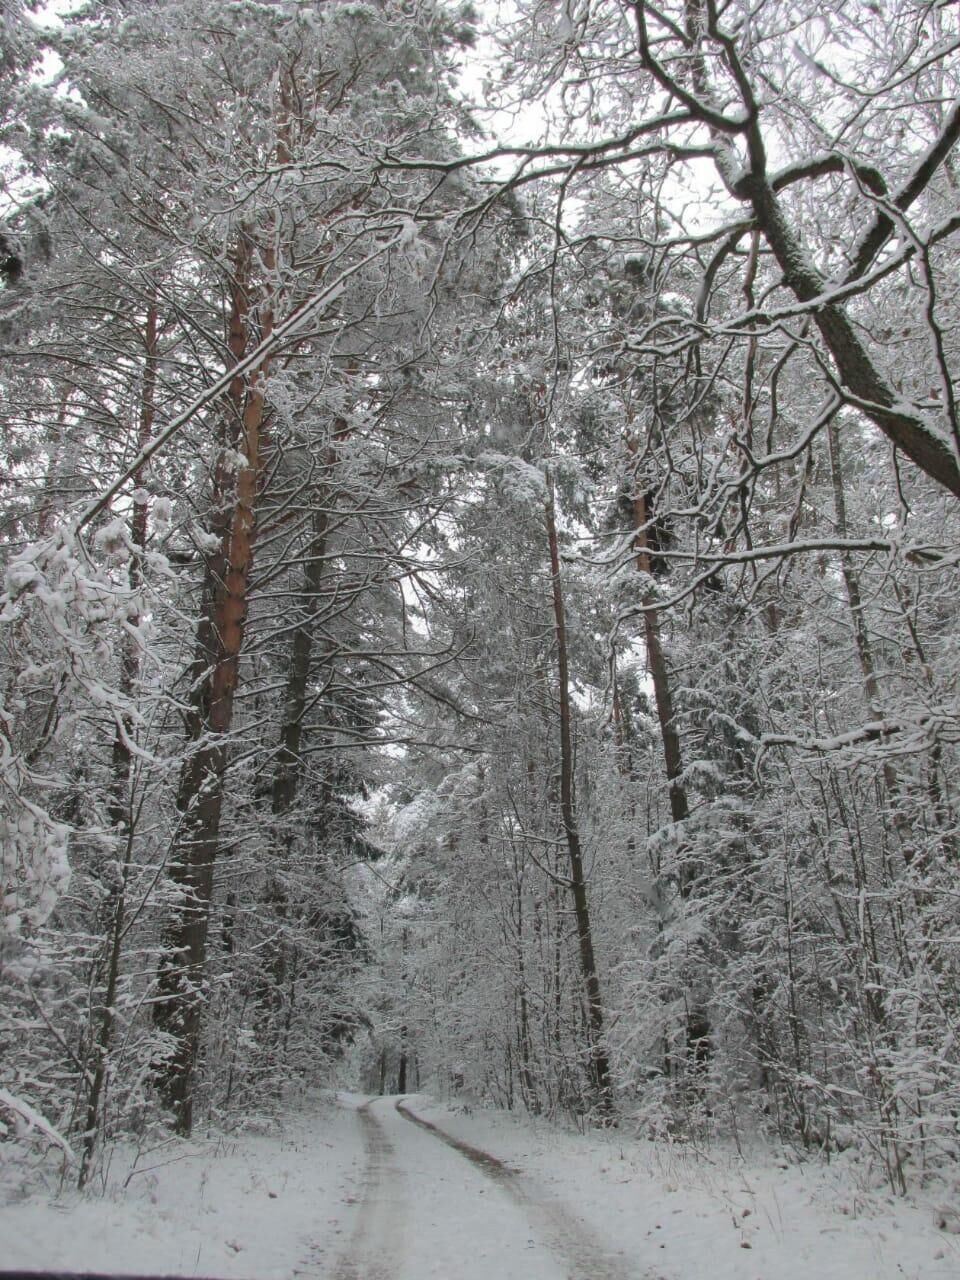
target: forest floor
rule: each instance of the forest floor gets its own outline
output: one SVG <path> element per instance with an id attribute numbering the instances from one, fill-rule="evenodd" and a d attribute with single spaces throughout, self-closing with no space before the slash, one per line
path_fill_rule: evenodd
<path id="1" fill-rule="evenodd" d="M 940 1190 L 901 1198 L 867 1184 L 863 1171 L 853 1161 L 800 1163 L 769 1147 L 744 1156 L 733 1149 L 654 1143 L 613 1131 L 581 1134 L 501 1113 L 447 1108 L 421 1095 L 399 1099 L 341 1095 L 310 1099 L 268 1132 L 169 1141 L 151 1150 L 116 1149 L 100 1184 L 86 1193 L 37 1194 L 0 1206 L 0 1271 L 40 1269 L 273 1280 L 548 1280 L 837 1280 L 953 1280 L 960 1274 L 959 1204 Z"/>

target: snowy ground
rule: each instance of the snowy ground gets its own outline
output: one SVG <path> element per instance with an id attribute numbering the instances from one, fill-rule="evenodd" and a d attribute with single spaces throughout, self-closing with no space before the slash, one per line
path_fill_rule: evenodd
<path id="1" fill-rule="evenodd" d="M 390 1100 L 342 1096 L 314 1101 L 288 1118 L 282 1133 L 168 1143 L 153 1151 L 119 1151 L 96 1194 L 35 1198 L 0 1207 L 0 1269 L 58 1269 L 289 1280 L 300 1275 L 307 1280 L 560 1280 L 821 1280 L 956 1280 L 960 1273 L 960 1237 L 940 1228 L 942 1196 L 926 1202 L 860 1190 L 851 1167 L 788 1164 L 772 1153 L 743 1161 L 732 1152 L 701 1152 L 631 1140 L 618 1133 L 577 1135 L 497 1113 L 452 1111 L 421 1096 L 406 1099 L 403 1106 L 444 1133 L 414 1123 Z M 443 1134 L 472 1149 L 456 1150 Z"/>

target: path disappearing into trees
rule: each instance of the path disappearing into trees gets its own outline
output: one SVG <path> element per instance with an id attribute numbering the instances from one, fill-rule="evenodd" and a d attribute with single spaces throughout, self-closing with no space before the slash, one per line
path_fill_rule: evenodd
<path id="1" fill-rule="evenodd" d="M 661 1274 L 641 1260 L 613 1253 L 576 1218 L 572 1206 L 553 1199 L 527 1176 L 416 1115 L 403 1098 L 373 1098 L 357 1107 L 355 1114 L 363 1133 L 366 1161 L 357 1214 L 349 1242 L 334 1271 L 335 1280 L 423 1280 L 427 1277 L 454 1277 L 466 1280 L 658 1280 Z"/>

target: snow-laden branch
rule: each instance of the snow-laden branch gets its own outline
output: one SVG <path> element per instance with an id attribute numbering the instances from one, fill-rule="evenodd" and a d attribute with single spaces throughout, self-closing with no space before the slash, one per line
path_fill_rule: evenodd
<path id="1" fill-rule="evenodd" d="M 757 768 L 765 752 L 775 747 L 785 747 L 818 754 L 832 754 L 851 747 L 876 744 L 892 744 L 900 753 L 914 750 L 918 744 L 943 736 L 945 730 L 952 730 L 955 737 L 960 737 L 960 705 L 954 703 L 921 710 L 911 714 L 874 720 L 846 732 L 828 737 L 805 738 L 796 735 L 771 733 L 760 736 Z"/>
<path id="2" fill-rule="evenodd" d="M 638 139 L 674 126 L 692 123 L 695 118 L 688 110 L 660 114 L 634 125 L 621 134 L 595 142 L 530 145 L 499 145 L 484 151 L 448 159 L 399 154 L 388 146 L 377 159 L 381 168 L 409 171 L 427 171 L 447 174 L 499 160 L 513 158 L 525 161 L 566 158 L 573 160 L 587 160 L 607 153 L 629 152 Z"/>
<path id="3" fill-rule="evenodd" d="M 67 1140 L 29 1103 L 0 1087 L 0 1107 L 13 1114 L 19 1137 L 23 1138 L 36 1131 L 62 1151 L 72 1163 L 77 1158 Z"/>
<path id="4" fill-rule="evenodd" d="M 647 613 L 657 613 L 681 604 L 713 580 L 718 569 L 801 555 L 832 552 L 842 555 L 857 553 L 883 553 L 900 556 L 916 565 L 942 568 L 955 566 L 960 560 L 960 553 L 947 547 L 930 544 L 905 544 L 878 538 L 853 539 L 825 538 L 821 539 L 803 539 L 742 549 L 736 551 L 708 553 L 661 548 L 657 552 L 658 558 L 691 564 L 701 571 L 681 589 L 668 596 L 656 598 L 622 611 L 617 622 L 623 622 Z M 621 556 L 634 553 L 627 542 L 617 550 Z M 613 556 L 606 558 L 606 563 L 613 563 Z"/>
<path id="5" fill-rule="evenodd" d="M 960 137 L 960 100 L 949 114 L 938 136 L 918 162 L 910 176 L 893 198 L 892 206 L 902 214 L 910 207 L 927 186 Z M 886 210 L 879 207 L 873 223 L 862 236 L 853 256 L 853 263 L 844 280 L 850 281 L 864 274 L 895 230 L 895 221 Z"/>

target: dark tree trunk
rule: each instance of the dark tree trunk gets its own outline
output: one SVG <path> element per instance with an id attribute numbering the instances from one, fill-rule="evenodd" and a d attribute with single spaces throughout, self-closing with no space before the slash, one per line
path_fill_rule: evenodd
<path id="1" fill-rule="evenodd" d="M 332 443 L 326 448 L 323 464 L 328 479 L 313 496 L 312 536 L 304 558 L 304 577 L 296 607 L 296 623 L 293 628 L 289 662 L 283 700 L 283 718 L 271 790 L 271 809 L 279 817 L 291 808 L 296 798 L 303 772 L 301 751 L 304 719 L 308 704 L 308 687 L 314 663 L 318 617 L 324 605 L 323 591 L 326 574 L 331 504 L 335 490 L 331 484 L 337 459 L 337 446 L 348 436 L 349 428 L 342 418 L 336 421 Z"/>
<path id="2" fill-rule="evenodd" d="M 668 669 L 660 632 L 659 615 L 655 609 L 648 607 L 643 612 L 645 643 L 654 692 L 669 791 L 669 798 L 672 821 L 679 826 L 689 818 L 689 802 L 683 778 L 683 754 L 676 720 Z M 706 1011 L 698 1004 L 688 1011 L 686 1025 L 687 1070 L 699 1076 L 707 1066 L 711 1051 L 710 1024 Z M 645 493 L 638 482 L 633 500 L 634 542 L 637 569 L 647 575 L 651 575 L 651 560 L 646 527 L 651 517 Z M 690 898 L 702 870 L 687 854 L 682 830 L 678 835 L 678 889 L 684 901 Z M 653 593 L 645 593 L 642 603 L 646 606 L 653 605 Z M 630 453 L 636 452 L 635 442 L 629 441 Z"/>
<path id="3" fill-rule="evenodd" d="M 575 797 L 574 762 L 567 637 L 553 493 L 551 488 L 544 508 L 548 539 L 558 671 L 560 736 L 560 807 L 570 867 L 569 880 L 577 929 L 581 974 L 586 999 L 590 1078 L 594 1104 L 604 1116 L 612 1113 L 613 1103 L 608 1054 L 604 1039 L 604 1012 L 601 988 L 596 960 Z"/>
<path id="4" fill-rule="evenodd" d="M 654 598 L 648 592 L 643 598 L 644 637 L 653 687 L 667 779 L 672 822 L 682 824 L 689 816 L 689 803 L 683 779 L 683 759 L 666 658 L 660 632 L 659 615 L 651 606 Z M 637 570 L 650 576 L 651 565 L 646 526 L 650 518 L 645 494 L 638 491 L 633 500 L 634 542 Z M 681 842 L 681 858 L 678 876 L 681 895 L 687 899 L 699 870 L 684 856 Z"/>
<path id="5" fill-rule="evenodd" d="M 325 576 L 329 517 L 325 506 L 318 505 L 313 516 L 313 534 L 305 561 L 303 586 L 297 605 L 298 620 L 292 635 L 289 664 L 283 703 L 284 709 L 271 792 L 271 804 L 273 815 L 280 816 L 292 807 L 298 791 L 303 767 L 301 752 L 304 719 L 308 701 L 308 687 L 312 668 L 316 631 L 316 620 L 323 603 L 321 593 Z M 319 503 L 326 501 L 326 495 L 320 495 Z"/>
<path id="6" fill-rule="evenodd" d="M 402 1094 L 407 1091 L 408 1055 L 406 1041 L 406 1026 L 401 1029 L 401 1046 L 399 1058 L 396 1086 L 396 1092 Z"/>

